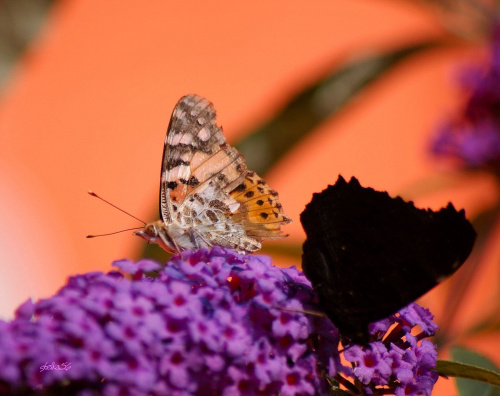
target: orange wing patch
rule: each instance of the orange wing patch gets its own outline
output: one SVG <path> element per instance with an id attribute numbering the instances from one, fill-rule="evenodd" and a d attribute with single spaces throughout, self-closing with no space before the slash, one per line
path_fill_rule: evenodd
<path id="1" fill-rule="evenodd" d="M 234 221 L 243 225 L 248 236 L 253 237 L 258 240 L 269 239 L 277 239 L 286 237 L 287 235 L 282 233 L 280 227 L 291 222 L 289 218 L 285 216 L 281 205 L 278 198 L 278 193 L 270 188 L 265 181 L 252 171 L 248 171 L 245 178 L 244 182 L 237 186 L 230 194 L 241 205 L 238 209 L 232 216 Z"/>

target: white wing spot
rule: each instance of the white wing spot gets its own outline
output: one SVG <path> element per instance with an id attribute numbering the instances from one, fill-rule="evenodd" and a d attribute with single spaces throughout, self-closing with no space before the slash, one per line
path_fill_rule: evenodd
<path id="1" fill-rule="evenodd" d="M 167 134 L 167 138 L 169 138 L 169 141 L 170 145 L 174 146 L 179 144 L 182 136 L 182 134 L 178 133 L 176 134 Z"/>
<path id="2" fill-rule="evenodd" d="M 192 142 L 192 136 L 188 133 L 178 133 L 174 134 L 172 133 L 167 135 L 168 141 L 167 143 L 172 146 L 175 146 L 179 144 L 191 144 Z"/>
<path id="3" fill-rule="evenodd" d="M 186 134 L 181 135 L 181 138 L 179 142 L 181 144 L 186 144 L 188 145 L 192 143 L 192 136 L 190 134 L 186 133 Z"/>
<path id="4" fill-rule="evenodd" d="M 207 128 L 202 128 L 198 133 L 198 138 L 202 141 L 207 141 L 210 137 L 210 133 Z"/>
<path id="5" fill-rule="evenodd" d="M 191 171 L 189 166 L 184 165 L 180 165 L 175 167 L 168 171 L 167 178 L 166 182 L 167 181 L 178 181 L 179 179 L 183 179 L 187 180 L 189 179 L 191 175 Z"/>
<path id="6" fill-rule="evenodd" d="M 240 204 L 239 202 L 233 202 L 235 203 L 230 203 L 228 206 L 229 209 L 231 213 L 233 213 L 239 208 Z"/>

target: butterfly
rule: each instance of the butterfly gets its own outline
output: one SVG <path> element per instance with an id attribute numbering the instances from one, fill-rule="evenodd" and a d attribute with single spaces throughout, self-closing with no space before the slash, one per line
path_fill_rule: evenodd
<path id="1" fill-rule="evenodd" d="M 149 242 L 157 244 L 169 252 L 181 252 L 187 249 L 209 248 L 215 246 L 230 248 L 242 253 L 251 253 L 261 248 L 261 241 L 286 237 L 280 227 L 292 221 L 285 216 L 276 191 L 272 190 L 256 173 L 247 169 L 244 157 L 237 150 L 226 143 L 222 130 L 216 123 L 216 112 L 211 102 L 192 93 L 181 98 L 174 108 L 165 139 L 161 171 L 160 194 L 160 219 L 148 224 L 141 230 L 134 233 Z"/>
<path id="2" fill-rule="evenodd" d="M 352 343 L 364 344 L 369 340 L 368 324 L 389 316 L 424 294 L 458 269 L 466 260 L 472 249 L 476 234 L 471 224 L 466 220 L 464 210 L 456 211 L 451 203 L 446 207 L 437 212 L 415 208 L 412 202 L 406 202 L 399 197 L 391 198 L 388 193 L 362 187 L 355 177 L 347 183 L 340 175 L 337 182 L 320 193 L 314 194 L 312 200 L 301 214 L 301 222 L 307 235 L 303 248 L 302 269 L 318 294 L 319 302 L 325 313 L 338 328 L 340 333 Z"/>

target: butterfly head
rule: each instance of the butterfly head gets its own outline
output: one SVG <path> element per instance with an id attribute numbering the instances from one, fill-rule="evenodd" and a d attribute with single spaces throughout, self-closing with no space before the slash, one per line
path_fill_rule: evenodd
<path id="1" fill-rule="evenodd" d="M 144 239 L 150 243 L 158 244 L 165 250 L 172 253 L 179 251 L 176 246 L 170 237 L 167 231 L 165 224 L 162 220 L 157 220 L 157 221 L 149 223 L 141 230 L 134 232 L 134 236 L 135 235 L 139 236 Z"/>

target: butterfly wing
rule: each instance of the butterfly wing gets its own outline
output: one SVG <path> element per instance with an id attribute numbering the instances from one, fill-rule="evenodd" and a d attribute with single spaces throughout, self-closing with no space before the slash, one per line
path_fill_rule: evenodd
<path id="1" fill-rule="evenodd" d="M 161 172 L 160 211 L 163 221 L 167 223 L 174 221 L 181 205 L 185 203 L 186 197 L 200 196 L 209 185 L 210 180 L 217 184 L 220 190 L 225 190 L 232 182 L 239 184 L 243 177 L 240 168 L 244 161 L 243 157 L 238 152 L 227 145 L 221 130 L 215 123 L 216 113 L 212 104 L 207 100 L 195 95 L 187 95 L 179 100 L 173 111 L 166 137 Z M 228 196 L 224 196 L 223 201 L 229 208 L 235 208 L 236 202 Z"/>
<path id="2" fill-rule="evenodd" d="M 189 95 L 180 99 L 173 112 L 166 137 L 162 167 L 160 198 L 160 212 L 164 223 L 176 223 L 183 227 L 193 227 L 193 238 L 202 240 L 195 246 L 211 246 L 216 245 L 233 248 L 242 251 L 254 251 L 260 248 L 260 240 L 284 237 L 281 233 L 280 226 L 291 221 L 284 215 L 276 193 L 260 177 L 247 169 L 244 158 L 238 151 L 226 143 L 222 131 L 216 124 L 216 113 L 212 104 L 207 100 L 195 95 Z"/>
<path id="3" fill-rule="evenodd" d="M 238 185 L 230 194 L 241 205 L 233 216 L 233 220 L 242 225 L 245 229 L 247 234 L 259 241 L 266 239 L 276 239 L 288 236 L 282 233 L 281 226 L 292 222 L 284 213 L 277 192 L 271 189 L 266 182 L 262 179 L 253 171 L 248 171 L 242 184 Z"/>
<path id="4" fill-rule="evenodd" d="M 437 212 L 415 208 L 412 202 L 406 202 L 399 198 L 392 198 L 386 193 L 362 187 L 354 177 L 347 183 L 340 175 L 337 183 L 316 194 L 301 215 L 301 221 L 308 237 L 303 248 L 302 265 L 304 272 L 317 292 L 324 311 L 341 332 L 355 342 L 364 343 L 368 338 L 368 323 L 387 317 L 427 292 L 446 277 L 452 274 L 465 262 L 471 251 L 475 238 L 475 231 L 465 217 L 464 211 L 457 211 L 451 204 Z"/>

